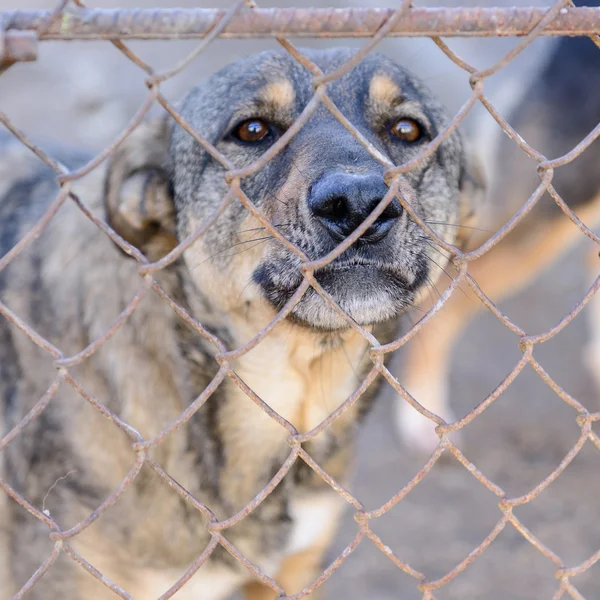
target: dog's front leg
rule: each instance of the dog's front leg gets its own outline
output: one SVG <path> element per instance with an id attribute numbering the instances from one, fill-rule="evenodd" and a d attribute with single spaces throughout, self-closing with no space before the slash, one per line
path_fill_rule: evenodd
<path id="1" fill-rule="evenodd" d="M 288 595 L 297 593 L 309 586 L 319 577 L 323 569 L 323 559 L 329 544 L 321 541 L 308 549 L 285 558 L 275 579 L 284 589 Z M 259 582 L 252 582 L 243 587 L 243 600 L 273 600 L 277 597 L 272 589 Z M 320 587 L 305 598 L 309 600 L 323 600 L 322 588 Z"/>

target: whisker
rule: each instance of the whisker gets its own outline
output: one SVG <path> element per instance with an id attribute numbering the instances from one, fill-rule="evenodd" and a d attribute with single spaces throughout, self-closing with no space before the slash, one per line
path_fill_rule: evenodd
<path id="1" fill-rule="evenodd" d="M 243 288 L 240 293 L 238 297 L 238 300 L 242 297 L 244 293 L 251 284 L 252 286 L 253 281 L 252 278 L 250 278 L 246 285 Z"/>
<path id="2" fill-rule="evenodd" d="M 340 345 L 347 362 L 354 374 L 357 382 L 361 382 L 361 378 L 358 373 L 357 369 L 353 363 L 352 362 L 348 354 L 344 343 L 340 344 Z"/>
<path id="3" fill-rule="evenodd" d="M 441 249 L 437 246 L 430 240 L 425 240 L 428 245 L 430 248 L 438 253 L 443 257 L 448 260 L 451 260 L 451 256 L 444 250 Z"/>
<path id="4" fill-rule="evenodd" d="M 406 308 L 410 308 L 410 310 L 413 310 L 419 313 L 424 315 L 425 314 L 429 311 L 418 305 L 411 305 Z"/>
<path id="5" fill-rule="evenodd" d="M 433 292 L 437 293 L 438 299 L 441 298 L 441 294 L 439 290 L 433 281 L 428 275 L 426 278 L 426 282 L 430 291 L 430 292 L 433 296 Z"/>
<path id="6" fill-rule="evenodd" d="M 274 236 L 269 236 L 260 238 L 243 241 L 232 245 L 208 257 L 203 261 L 198 264 L 202 264 L 205 262 L 214 258 L 235 247 L 253 242 L 255 242 L 255 245 L 245 249 L 240 252 L 236 253 L 227 256 L 225 257 L 230 257 L 235 256 L 241 253 L 251 249 L 257 245 L 264 242 L 269 240 L 274 239 Z"/>
<path id="7" fill-rule="evenodd" d="M 273 192 L 270 191 L 266 192 L 276 200 L 282 204 L 287 207 L 289 206 L 287 202 L 285 202 L 276 196 Z"/>
<path id="8" fill-rule="evenodd" d="M 306 174 L 298 167 L 296 161 L 294 160 L 292 160 L 292 166 L 299 172 L 302 177 L 306 178 Z"/>
<path id="9" fill-rule="evenodd" d="M 244 230 L 241 230 L 236 233 L 236 235 L 241 235 L 239 234 L 246 233 L 256 231 L 260 231 L 265 229 L 267 228 L 263 226 L 263 227 L 252 228 Z M 281 227 L 290 226 L 294 224 L 295 223 L 291 223 L 276 224 L 272 226 L 274 227 Z"/>
<path id="10" fill-rule="evenodd" d="M 430 257 L 428 257 L 430 261 L 436 265 L 450 280 L 452 282 L 456 281 L 454 277 L 453 277 L 433 259 Z M 456 288 L 466 297 L 464 298 L 469 298 L 469 297 L 466 292 L 462 289 L 461 285 L 459 284 Z"/>
<path id="11" fill-rule="evenodd" d="M 451 227 L 462 228 L 473 230 L 480 231 L 487 233 L 494 233 L 494 231 L 482 228 L 457 224 L 447 223 L 449 222 L 434 221 L 424 220 L 425 223 L 429 224 L 438 225 L 442 225 Z"/>
<path id="12" fill-rule="evenodd" d="M 449 278 L 452 283 L 455 279 L 452 275 L 450 275 L 446 269 L 442 267 L 439 263 L 430 257 L 429 258 L 433 264 L 434 263 L 448 278 Z"/>

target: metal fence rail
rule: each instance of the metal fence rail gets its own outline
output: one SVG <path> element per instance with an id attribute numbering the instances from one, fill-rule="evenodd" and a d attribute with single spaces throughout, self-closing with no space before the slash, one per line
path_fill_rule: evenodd
<path id="1" fill-rule="evenodd" d="M 424 600 L 432 600 L 436 590 L 446 585 L 478 558 L 509 523 L 554 566 L 557 583 L 555 598 L 583 598 L 573 579 L 600 559 L 600 550 L 579 565 L 569 565 L 524 526 L 512 509 L 532 501 L 556 479 L 589 441 L 600 450 L 600 438 L 592 431 L 592 422 L 600 420 L 600 413 L 592 413 L 557 384 L 534 357 L 536 346 L 557 335 L 584 307 L 600 287 L 600 275 L 583 298 L 558 324 L 540 335 L 531 335 L 505 316 L 485 294 L 468 272 L 470 262 L 483 256 L 521 222 L 546 191 L 577 228 L 600 247 L 600 238 L 580 221 L 554 189 L 552 181 L 555 169 L 576 159 L 600 134 L 600 124 L 570 152 L 552 161 L 524 142 L 484 94 L 484 80 L 504 67 L 540 35 L 588 35 L 595 39 L 600 30 L 600 9 L 574 8 L 566 0 L 560 0 L 549 9 L 413 9 L 408 0 L 397 10 L 260 10 L 240 0 L 229 10 L 94 11 L 62 2 L 54 12 L 20 11 L 0 14 L 5 39 L 11 39 L 14 30 L 29 31 L 30 41 L 49 39 L 107 39 L 148 74 L 148 96 L 134 118 L 113 143 L 85 166 L 70 173 L 20 132 L 7 115 L 0 113 L 1 123 L 56 172 L 61 192 L 38 224 L 0 261 L 1 271 L 33 241 L 65 202 L 74 202 L 112 241 L 139 263 L 140 291 L 109 330 L 75 356 L 66 356 L 0 302 L 0 313 L 55 359 L 56 380 L 28 417 L 0 440 L 0 451 L 42 413 L 63 381 L 130 436 L 135 463 L 127 478 L 91 515 L 69 530 L 62 530 L 57 522 L 0 479 L 0 488 L 46 525 L 55 548 L 16 597 L 20 598 L 51 568 L 61 553 L 69 556 L 121 598 L 130 597 L 71 548 L 70 540 L 113 506 L 132 483 L 144 465 L 150 467 L 194 508 L 209 518 L 210 543 L 185 574 L 162 598 L 170 597 L 187 582 L 220 544 L 282 599 L 289 598 L 278 583 L 263 573 L 226 540 L 226 530 L 240 521 L 268 496 L 297 461 L 304 461 L 356 509 L 357 532 L 353 541 L 313 584 L 292 598 L 303 598 L 322 584 L 367 537 L 400 569 L 413 578 Z M 172 263 L 213 224 L 214 217 L 201 224 L 196 232 L 165 257 L 153 263 L 89 211 L 71 189 L 71 184 L 101 164 L 136 128 L 156 101 L 225 168 L 229 189 L 221 207 L 238 200 L 283 245 L 300 258 L 303 283 L 274 320 L 244 347 L 229 351 L 169 297 L 153 276 Z M 334 414 L 308 433 L 300 434 L 289 422 L 273 412 L 259 397 L 243 387 L 232 366 L 232 361 L 253 349 L 287 316 L 310 286 L 369 344 L 373 366 L 364 383 L 340 407 L 343 412 L 359 398 L 374 379 L 382 375 L 406 401 L 437 424 L 439 446 L 417 475 L 384 505 L 370 510 L 328 475 L 302 447 L 336 419 Z M 217 37 L 277 37 L 281 45 L 314 75 L 314 97 L 294 125 L 258 161 L 237 171 L 215 147 L 188 126 L 161 93 L 161 84 L 183 68 Z M 325 106 L 372 156 L 385 164 L 389 191 L 367 219 L 329 255 L 312 262 L 265 218 L 241 189 L 241 180 L 260 169 L 288 143 L 321 104 Z M 156 293 L 202 336 L 215 342 L 220 370 L 215 379 L 185 413 L 153 439 L 145 439 L 81 387 L 69 370 L 91 356 L 125 322 L 144 293 Z M 479 101 L 515 143 L 536 162 L 541 184 L 510 221 L 479 248 L 467 253 L 441 239 L 414 211 L 400 176 L 421 163 L 458 127 L 472 107 Z M 443 53 L 470 76 L 472 95 L 445 128 L 415 159 L 404 165 L 389 164 L 344 117 L 327 94 L 328 82 L 343 75 L 388 35 L 419 35 L 432 37 Z M 406 335 L 384 346 L 340 309 L 314 278 L 315 271 L 333 261 L 371 226 L 394 197 L 432 240 L 450 255 L 458 276 L 425 316 Z M 178 485 L 148 454 L 150 449 L 162 443 L 170 431 L 188 421 L 225 378 L 229 378 L 289 433 L 290 455 L 273 479 L 248 506 L 225 522 L 217 521 L 210 509 Z M 414 400 L 383 363 L 383 357 L 409 342 L 442 306 L 461 283 L 469 286 L 488 309 L 514 334 L 523 356 L 499 386 L 471 412 L 454 423 L 447 423 Z M 488 408 L 502 394 L 528 364 L 551 389 L 574 410 L 573 417 L 580 429 L 579 438 L 557 468 L 527 493 L 513 498 L 483 474 L 446 436 L 462 428 Z M 452 454 L 480 483 L 498 497 L 499 518 L 490 533 L 464 560 L 440 578 L 431 580 L 402 560 L 371 530 L 370 523 L 390 510 L 424 478 L 443 454 Z M 341 37 L 371 37 L 354 58 L 334 73 L 326 75 L 283 36 Z M 441 35 L 483 36 L 518 35 L 525 37 L 494 66 L 479 71 L 460 58 L 440 39 Z M 160 74 L 123 44 L 122 39 L 205 37 L 196 50 L 169 72 Z M 5 53 L 5 67 L 20 57 Z"/>
<path id="2" fill-rule="evenodd" d="M 226 16 L 226 11 L 215 9 L 174 9 L 132 9 L 128 10 L 88 9 L 71 10 L 63 14 L 62 18 L 53 22 L 39 38 L 43 39 L 139 39 L 200 38 L 205 36 Z M 375 34 L 395 12 L 391 9 L 336 9 L 330 8 L 264 9 L 256 8 L 234 17 L 218 36 L 224 38 L 252 38 L 281 36 L 296 37 L 369 37 Z M 388 31 L 389 36 L 526 36 L 549 10 L 544 8 L 413 8 Z M 554 36 L 565 35 L 584 35 L 600 31 L 600 8 L 576 7 L 564 8 L 537 34 Z M 34 30 L 52 14 L 45 11 L 15 11 L 2 14 L 2 20 L 6 28 L 18 30 Z"/>

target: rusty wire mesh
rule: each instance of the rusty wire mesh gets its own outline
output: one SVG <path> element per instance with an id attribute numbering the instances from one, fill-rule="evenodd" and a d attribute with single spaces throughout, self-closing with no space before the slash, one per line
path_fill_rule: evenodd
<path id="1" fill-rule="evenodd" d="M 561 388 L 534 357 L 534 347 L 554 337 L 576 317 L 600 287 L 600 275 L 580 302 L 550 330 L 533 336 L 506 317 L 482 290 L 468 272 L 469 263 L 487 253 L 520 223 L 547 191 L 566 216 L 599 247 L 600 238 L 577 218 L 551 184 L 555 169 L 572 162 L 600 135 L 600 123 L 568 153 L 551 161 L 526 143 L 484 95 L 484 80 L 506 66 L 539 35 L 570 32 L 589 35 L 598 46 L 597 24 L 600 14 L 596 9 L 582 9 L 591 19 L 566 23 L 565 14 L 573 8 L 569 0 L 560 0 L 549 9 L 529 11 L 527 20 L 509 10 L 505 30 L 525 37 L 495 65 L 479 71 L 459 57 L 436 35 L 429 36 L 447 57 L 470 75 L 472 94 L 452 120 L 416 158 L 403 165 L 393 165 L 352 126 L 327 95 L 327 83 L 345 74 L 390 33 L 419 34 L 410 0 L 404 0 L 399 9 L 387 12 L 381 22 L 355 25 L 354 34 L 371 38 L 352 59 L 334 72 L 325 74 L 284 37 L 276 37 L 281 45 L 314 76 L 314 95 L 294 124 L 257 162 L 238 170 L 213 145 L 191 128 L 161 93 L 160 84 L 182 70 L 237 18 L 239 36 L 262 35 L 252 29 L 254 5 L 246 0 L 237 0 L 228 12 L 213 11 L 214 24 L 196 37 L 206 36 L 187 58 L 167 72 L 157 73 L 118 38 L 136 36 L 135 31 L 124 32 L 121 24 L 113 21 L 113 30 L 101 34 L 147 74 L 148 97 L 115 141 L 83 167 L 70 172 L 21 133 L 5 114 L 0 113 L 0 120 L 9 131 L 56 172 L 61 191 L 37 224 L 0 261 L 0 272 L 36 239 L 64 203 L 73 201 L 90 220 L 119 247 L 139 263 L 140 289 L 106 333 L 75 355 L 67 356 L 0 302 L 0 313 L 54 359 L 57 377 L 27 416 L 0 440 L 0 452 L 46 409 L 63 381 L 129 437 L 136 462 L 116 490 L 83 521 L 64 531 L 48 513 L 36 507 L 1 479 L 0 487 L 26 510 L 47 525 L 55 548 L 14 598 L 24 597 L 63 552 L 121 598 L 131 597 L 74 550 L 69 541 L 111 508 L 137 477 L 144 464 L 153 469 L 188 504 L 207 518 L 211 541 L 184 574 L 161 598 L 170 598 L 198 571 L 219 544 L 281 598 L 303 598 L 322 584 L 367 537 L 398 567 L 415 580 L 424 600 L 435 599 L 434 592 L 455 578 L 479 557 L 509 523 L 554 566 L 558 582 L 554 598 L 583 598 L 572 579 L 600 560 L 600 550 L 578 565 L 569 566 L 552 550 L 539 540 L 513 513 L 513 508 L 531 502 L 564 471 L 588 441 L 600 449 L 600 439 L 591 428 L 600 418 Z M 134 131 L 157 101 L 225 170 L 229 189 L 219 208 L 196 231 L 163 258 L 153 263 L 88 210 L 72 189 L 72 183 L 99 166 Z M 241 189 L 240 181 L 264 167 L 297 133 L 320 105 L 324 105 L 370 154 L 385 165 L 389 191 L 365 221 L 332 252 L 313 262 L 268 221 Z M 301 259 L 302 283 L 274 320 L 243 347 L 231 350 L 167 294 L 153 275 L 171 264 L 216 222 L 227 206 L 238 200 L 279 242 Z M 215 346 L 220 370 L 199 397 L 174 421 L 152 439 L 146 439 L 83 388 L 69 370 L 86 360 L 123 325 L 145 295 L 157 293 L 189 326 Z M 483 105 L 514 143 L 537 162 L 540 185 L 512 218 L 477 249 L 465 252 L 441 239 L 413 210 L 410 194 L 400 176 L 424 161 L 460 124 L 477 101 Z M 274 411 L 240 379 L 231 363 L 254 348 L 289 314 L 310 286 L 369 344 L 373 366 L 360 386 L 338 409 L 311 431 L 300 434 L 295 427 Z M 458 275 L 429 311 L 407 333 L 392 343 L 382 345 L 340 308 L 314 277 L 315 271 L 328 264 L 353 244 L 374 222 L 394 197 L 430 238 L 449 255 Z M 290 455 L 267 486 L 243 509 L 224 521 L 218 521 L 211 509 L 187 492 L 147 454 L 191 418 L 225 379 L 230 378 L 249 398 L 289 433 Z M 419 404 L 384 365 L 384 356 L 404 346 L 442 307 L 453 292 L 464 282 L 497 319 L 517 336 L 522 357 L 497 388 L 474 409 L 456 422 L 448 423 Z M 440 444 L 418 473 L 385 504 L 370 510 L 324 471 L 301 446 L 324 430 L 361 397 L 378 376 L 383 376 L 405 401 L 436 424 Z M 275 488 L 298 460 L 303 461 L 355 509 L 356 537 L 307 589 L 288 597 L 283 588 L 253 564 L 225 538 L 225 532 L 255 509 Z M 512 498 L 482 473 L 447 437 L 449 433 L 463 428 L 491 405 L 506 390 L 528 363 L 544 382 L 573 410 L 581 435 L 555 470 L 526 494 Z M 443 576 L 432 581 L 401 559 L 371 530 L 370 522 L 385 514 L 413 490 L 445 453 L 453 455 L 480 483 L 498 497 L 499 519 L 487 536 L 466 558 Z M 4 25 L 35 29 L 35 39 L 43 39 L 60 30 L 69 0 L 63 0 L 52 13 L 13 14 L 3 19 Z M 333 32 L 316 23 L 306 35 L 329 37 Z M 461 36 L 461 18 L 468 19 L 468 10 L 459 9 L 454 15 Z M 475 35 L 496 35 L 487 24 L 475 31 Z M 8 43 L 4 59 L 15 60 Z M 75 0 L 76 9 L 86 9 L 81 0 Z M 166 24 L 164 38 L 173 33 Z M 153 35 L 161 36 L 154 23 Z M 72 37 L 79 36 L 75 26 Z"/>

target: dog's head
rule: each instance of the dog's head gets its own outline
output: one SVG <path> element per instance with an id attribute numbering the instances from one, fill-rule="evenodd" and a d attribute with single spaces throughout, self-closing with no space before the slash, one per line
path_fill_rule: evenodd
<path id="1" fill-rule="evenodd" d="M 242 190 L 276 228 L 312 260 L 326 255 L 357 228 L 389 190 L 383 179 L 385 167 L 368 152 L 324 106 L 320 106 L 295 137 L 259 171 L 241 180 Z M 228 190 L 224 167 L 181 127 L 164 123 L 140 128 L 115 157 L 108 179 L 109 216 L 134 243 L 160 249 L 174 243 L 174 226 L 179 240 L 185 238 L 218 208 Z M 189 94 L 180 108 L 183 119 L 212 144 L 238 169 L 258 160 L 290 127 L 313 97 L 312 75 L 285 52 L 266 52 L 231 64 Z M 356 243 L 316 274 L 317 281 L 356 322 L 365 325 L 389 319 L 410 305 L 428 280 L 434 279 L 446 259 L 395 199 Z M 195 285 L 214 307 L 233 312 L 255 303 L 279 310 L 302 283 L 299 258 L 275 239 L 236 199 L 218 220 L 183 256 Z M 449 121 L 440 105 L 419 81 L 392 61 L 380 55 L 372 55 L 328 86 L 328 95 L 348 120 L 379 152 L 398 165 L 413 159 Z M 404 176 L 414 207 L 425 221 L 446 240 L 454 242 L 466 200 L 460 191 L 470 185 L 463 148 L 458 134 L 454 133 L 419 167 Z M 332 330 L 348 325 L 310 288 L 290 315 L 293 319 L 314 328 Z M 327 74 L 353 56 L 350 50 L 308 51 L 308 56 Z"/>

